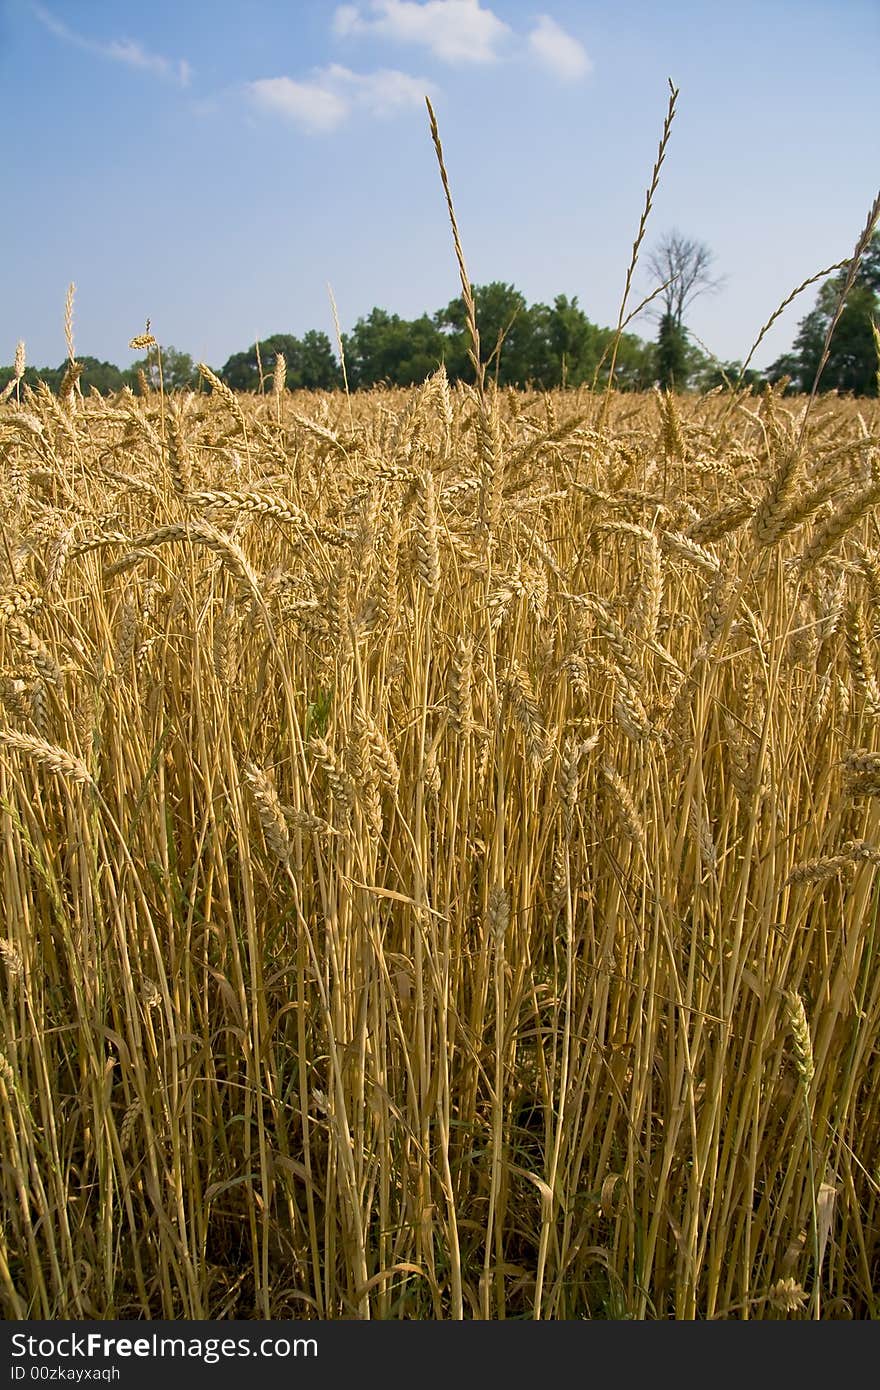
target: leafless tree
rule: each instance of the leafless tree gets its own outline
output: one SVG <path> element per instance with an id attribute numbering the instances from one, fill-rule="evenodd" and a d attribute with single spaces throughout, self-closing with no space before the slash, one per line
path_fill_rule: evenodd
<path id="1" fill-rule="evenodd" d="M 723 281 L 723 277 L 712 277 L 711 270 L 714 254 L 706 244 L 684 236 L 675 229 L 663 237 L 646 259 L 650 271 L 664 288 L 658 297 L 661 317 L 667 318 L 677 327 L 681 328 L 685 310 L 699 294 L 717 290 Z"/>

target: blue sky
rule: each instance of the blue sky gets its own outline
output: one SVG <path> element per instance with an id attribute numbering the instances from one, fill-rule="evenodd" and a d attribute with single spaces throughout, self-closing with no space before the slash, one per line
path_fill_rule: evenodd
<path id="1" fill-rule="evenodd" d="M 435 103 L 471 278 L 513 281 L 530 302 L 568 293 L 596 323 L 613 324 L 666 108 L 668 75 L 680 86 L 678 113 L 644 249 L 673 227 L 710 245 L 723 288 L 695 302 L 688 322 L 715 354 L 741 358 L 778 302 L 803 278 L 850 253 L 880 181 L 878 152 L 880 5 L 874 0 L 738 0 L 736 4 L 672 0 L 357 0 L 342 5 L 329 0 L 153 0 L 146 5 L 94 0 L 0 0 L 0 89 L 3 93 L 3 214 L 0 265 L 0 363 L 10 363 L 21 337 L 32 365 L 58 364 L 65 355 L 63 316 L 67 284 L 76 281 L 76 350 L 128 365 L 128 342 L 150 316 L 156 337 L 216 366 L 259 336 L 318 328 L 334 335 L 327 283 L 331 283 L 345 331 L 376 304 L 407 317 L 439 308 L 458 293 L 456 265 L 424 107 L 426 91 Z M 809 290 L 769 336 L 757 361 L 765 364 L 787 348 L 813 297 Z M 651 287 L 644 263 L 634 282 L 637 298 Z M 652 337 L 651 321 L 634 327 Z"/>

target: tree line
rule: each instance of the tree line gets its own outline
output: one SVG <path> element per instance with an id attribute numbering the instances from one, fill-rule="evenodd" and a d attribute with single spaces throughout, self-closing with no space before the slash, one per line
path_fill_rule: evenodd
<path id="1" fill-rule="evenodd" d="M 835 389 L 858 396 L 878 396 L 880 389 L 880 234 L 875 233 L 862 258 L 829 345 L 827 362 L 822 370 L 821 390 Z M 802 320 L 791 351 L 781 356 L 766 372 L 771 383 L 789 377 L 791 390 L 809 392 L 821 365 L 826 337 L 847 278 L 847 270 L 843 269 L 826 281 L 819 291 L 815 306 Z"/>
<path id="2" fill-rule="evenodd" d="M 127 387 L 138 393 L 158 387 L 160 380 L 159 364 L 154 356 L 140 358 L 123 370 L 112 363 L 87 355 L 79 355 L 76 360 L 82 368 L 79 380 L 84 392 L 92 388 L 104 395 L 113 394 Z M 161 380 L 165 390 L 186 389 L 196 387 L 199 381 L 199 374 L 191 356 L 171 346 L 161 348 Z M 69 365 L 66 357 L 57 367 L 26 367 L 21 378 L 22 384 L 34 388 L 42 381 L 55 395 L 59 392 Z M 15 367 L 0 367 L 0 394 L 15 377 Z"/>
<path id="3" fill-rule="evenodd" d="M 656 296 L 657 337 L 653 342 L 623 331 L 614 355 L 615 330 L 592 323 L 575 298 L 557 294 L 552 304 L 530 303 L 514 285 L 499 281 L 473 287 L 477 322 L 487 374 L 501 385 L 542 389 L 606 383 L 613 355 L 615 387 L 641 391 L 652 386 L 704 390 L 739 380 L 740 362 L 719 362 L 694 341 L 685 324 L 685 313 L 696 296 L 719 286 L 709 273 L 712 255 L 704 245 L 672 233 L 661 241 L 648 262 L 661 287 Z M 285 356 L 287 389 L 365 389 L 378 385 L 408 386 L 420 383 L 443 363 L 451 380 L 473 381 L 464 304 L 458 297 L 434 313 L 408 320 L 377 306 L 342 337 L 343 366 L 327 334 L 311 329 L 301 337 L 278 333 L 231 355 L 216 374 L 235 391 L 254 392 L 270 389 L 276 356 Z M 878 393 L 878 341 L 876 324 L 880 319 L 880 233 L 864 255 L 835 330 L 819 388 L 875 397 Z M 811 391 L 822 358 L 826 339 L 846 278 L 844 269 L 823 284 L 813 309 L 802 319 L 792 348 L 763 373 L 748 371 L 743 378 L 746 386 L 788 378 L 790 391 Z M 190 355 L 169 346 L 124 368 L 82 356 L 81 387 L 111 394 L 127 386 L 136 392 L 159 386 L 160 378 L 166 390 L 199 386 L 199 373 Z M 40 379 L 57 393 L 68 363 L 53 368 L 26 368 L 22 381 L 34 387 Z M 14 378 L 13 367 L 0 367 L 0 392 Z"/>
<path id="4" fill-rule="evenodd" d="M 473 287 L 483 357 L 489 375 L 505 386 L 532 386 L 543 389 L 589 382 L 607 370 L 614 333 L 591 322 L 574 299 L 560 294 L 551 304 L 530 304 L 514 285 L 498 281 Z M 352 331 L 341 336 L 348 386 L 355 391 L 381 384 L 406 387 L 421 382 L 443 362 L 451 381 L 474 381 L 474 369 L 468 353 L 470 342 L 463 303 L 459 297 L 435 313 L 407 319 L 377 306 L 357 321 Z M 287 335 L 274 336 L 230 357 L 220 374 L 234 390 L 257 391 L 277 352 L 285 354 L 288 386 L 331 388 L 342 384 L 341 367 L 325 335 L 311 332 L 300 341 Z M 615 379 L 622 388 L 644 389 L 655 379 L 651 346 L 633 334 L 624 334 L 618 353 Z"/>

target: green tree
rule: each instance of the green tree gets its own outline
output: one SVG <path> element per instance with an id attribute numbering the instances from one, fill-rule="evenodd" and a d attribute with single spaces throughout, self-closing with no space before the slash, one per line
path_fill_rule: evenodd
<path id="1" fill-rule="evenodd" d="M 230 357 L 219 373 L 222 380 L 234 390 L 245 392 L 257 392 L 261 388 L 260 365 L 262 369 L 265 387 L 266 379 L 271 380 L 277 355 L 283 354 L 286 365 L 286 389 L 332 390 L 341 384 L 341 374 L 328 337 L 322 332 L 309 330 L 302 340 L 290 334 L 275 334 Z"/>
<path id="2" fill-rule="evenodd" d="M 58 369 L 46 367 L 40 368 L 26 367 L 21 384 L 23 388 L 35 389 L 42 380 L 53 392 L 57 393 L 67 362 L 66 358 L 63 366 Z M 14 376 L 14 366 L 0 367 L 0 392 Z"/>
<path id="3" fill-rule="evenodd" d="M 79 388 L 86 394 L 93 388 L 103 395 L 115 393 L 127 384 L 127 375 L 115 364 L 87 355 L 76 358 L 83 368 L 79 380 Z M 58 367 L 26 368 L 21 384 L 34 390 L 41 380 L 56 395 L 69 364 L 66 357 Z M 14 374 L 13 367 L 2 367 L 0 371 L 0 392 Z"/>
<path id="4" fill-rule="evenodd" d="M 530 311 L 524 296 L 511 284 L 497 281 L 484 285 L 474 285 L 473 291 L 482 360 L 490 376 L 496 377 L 500 385 L 523 385 L 540 377 L 545 366 L 540 349 L 539 315 Z M 468 355 L 470 340 L 463 300 L 459 296 L 434 315 L 434 323 L 447 339 L 446 362 L 450 377 L 474 381 L 474 371 Z"/>
<path id="5" fill-rule="evenodd" d="M 444 359 L 447 345 L 443 335 L 428 315 L 409 321 L 377 307 L 366 317 L 358 320 L 351 334 L 343 336 L 347 372 L 351 388 L 367 387 L 381 383 L 403 386 L 419 384 L 435 371 Z"/>
<path id="6" fill-rule="evenodd" d="M 151 389 L 158 390 L 161 384 L 166 391 L 192 389 L 198 385 L 199 375 L 190 355 L 170 345 L 151 350 L 146 356 L 134 361 L 124 375 L 124 379 L 136 392 L 139 388 L 139 371 L 143 372 Z M 161 375 L 159 364 L 159 356 L 161 356 Z"/>
<path id="7" fill-rule="evenodd" d="M 647 343 L 635 334 L 623 333 L 619 340 L 615 362 L 614 385 L 617 390 L 643 391 L 650 388 L 658 377 L 656 364 L 657 346 L 652 343 Z M 602 385 L 607 383 L 615 331 L 611 329 L 601 329 L 600 336 L 602 358 L 596 383 Z"/>
<path id="8" fill-rule="evenodd" d="M 561 294 L 555 297 L 552 308 L 547 311 L 546 331 L 552 365 L 550 379 L 543 383 L 548 387 L 565 385 L 576 386 L 590 382 L 599 365 L 604 348 L 603 331 L 590 321 L 578 305 L 577 295 L 571 299 Z"/>
<path id="9" fill-rule="evenodd" d="M 829 356 L 821 375 L 819 390 L 835 390 L 872 397 L 878 395 L 877 354 L 872 325 L 880 316 L 880 233 L 876 233 L 863 256 L 830 343 Z M 847 278 L 845 268 L 827 281 L 819 291 L 815 308 L 801 320 L 792 350 L 775 361 L 767 371 L 768 380 L 777 381 L 784 376 L 790 377 L 792 391 L 811 392 L 820 365 L 825 340 Z"/>
<path id="10" fill-rule="evenodd" d="M 540 302 L 529 306 L 520 291 L 503 281 L 473 287 L 482 358 L 491 377 L 496 375 L 500 384 L 548 389 L 564 384 L 573 386 L 605 380 L 614 332 L 594 325 L 579 306 L 577 299 L 557 294 L 551 307 Z M 459 297 L 435 315 L 435 322 L 447 333 L 448 346 L 446 361 L 450 377 L 473 381 L 473 370 L 467 354 L 470 341 L 463 302 Z M 653 382 L 654 350 L 634 334 L 623 334 L 618 352 L 615 383 L 621 389 L 645 389 Z"/>
<path id="11" fill-rule="evenodd" d="M 253 344 L 247 349 L 231 355 L 219 372 L 221 379 L 233 390 L 244 392 L 256 392 L 261 389 L 260 369 L 257 356 L 257 345 Z M 292 362 L 298 356 L 301 346 L 298 339 L 291 335 L 275 334 L 259 342 L 259 356 L 264 374 L 271 376 L 276 355 L 282 352 L 288 364 L 288 377 Z"/>
<path id="12" fill-rule="evenodd" d="M 328 336 L 320 331 L 308 330 L 301 341 L 298 354 L 294 355 L 293 362 L 287 359 L 287 384 L 289 389 L 332 390 L 342 385 L 342 374 Z"/>
<path id="13" fill-rule="evenodd" d="M 661 318 L 658 334 L 655 359 L 658 383 L 665 389 L 684 389 L 687 383 L 688 343 L 684 328 L 677 322 L 672 314 L 668 313 Z"/>
<path id="14" fill-rule="evenodd" d="M 91 356 L 81 356 L 76 359 L 82 364 L 83 370 L 79 380 L 80 387 L 86 394 L 92 387 L 104 395 L 120 391 L 126 383 L 124 374 L 118 366 L 106 361 L 101 361 Z M 67 365 L 66 360 L 57 370 L 59 386 Z"/>
<path id="15" fill-rule="evenodd" d="M 162 349 L 162 364 L 164 385 L 166 390 L 176 390 L 191 389 L 197 385 L 199 380 L 199 374 L 190 354 L 170 346 Z"/>

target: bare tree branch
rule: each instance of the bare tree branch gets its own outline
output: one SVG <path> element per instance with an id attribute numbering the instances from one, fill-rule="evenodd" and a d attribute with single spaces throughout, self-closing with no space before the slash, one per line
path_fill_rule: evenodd
<path id="1" fill-rule="evenodd" d="M 686 309 L 700 294 L 717 290 L 723 282 L 723 277 L 712 277 L 711 270 L 714 254 L 706 244 L 684 236 L 675 229 L 662 239 L 646 259 L 650 271 L 664 287 L 660 295 L 663 316 L 668 317 L 676 327 L 681 327 Z"/>

